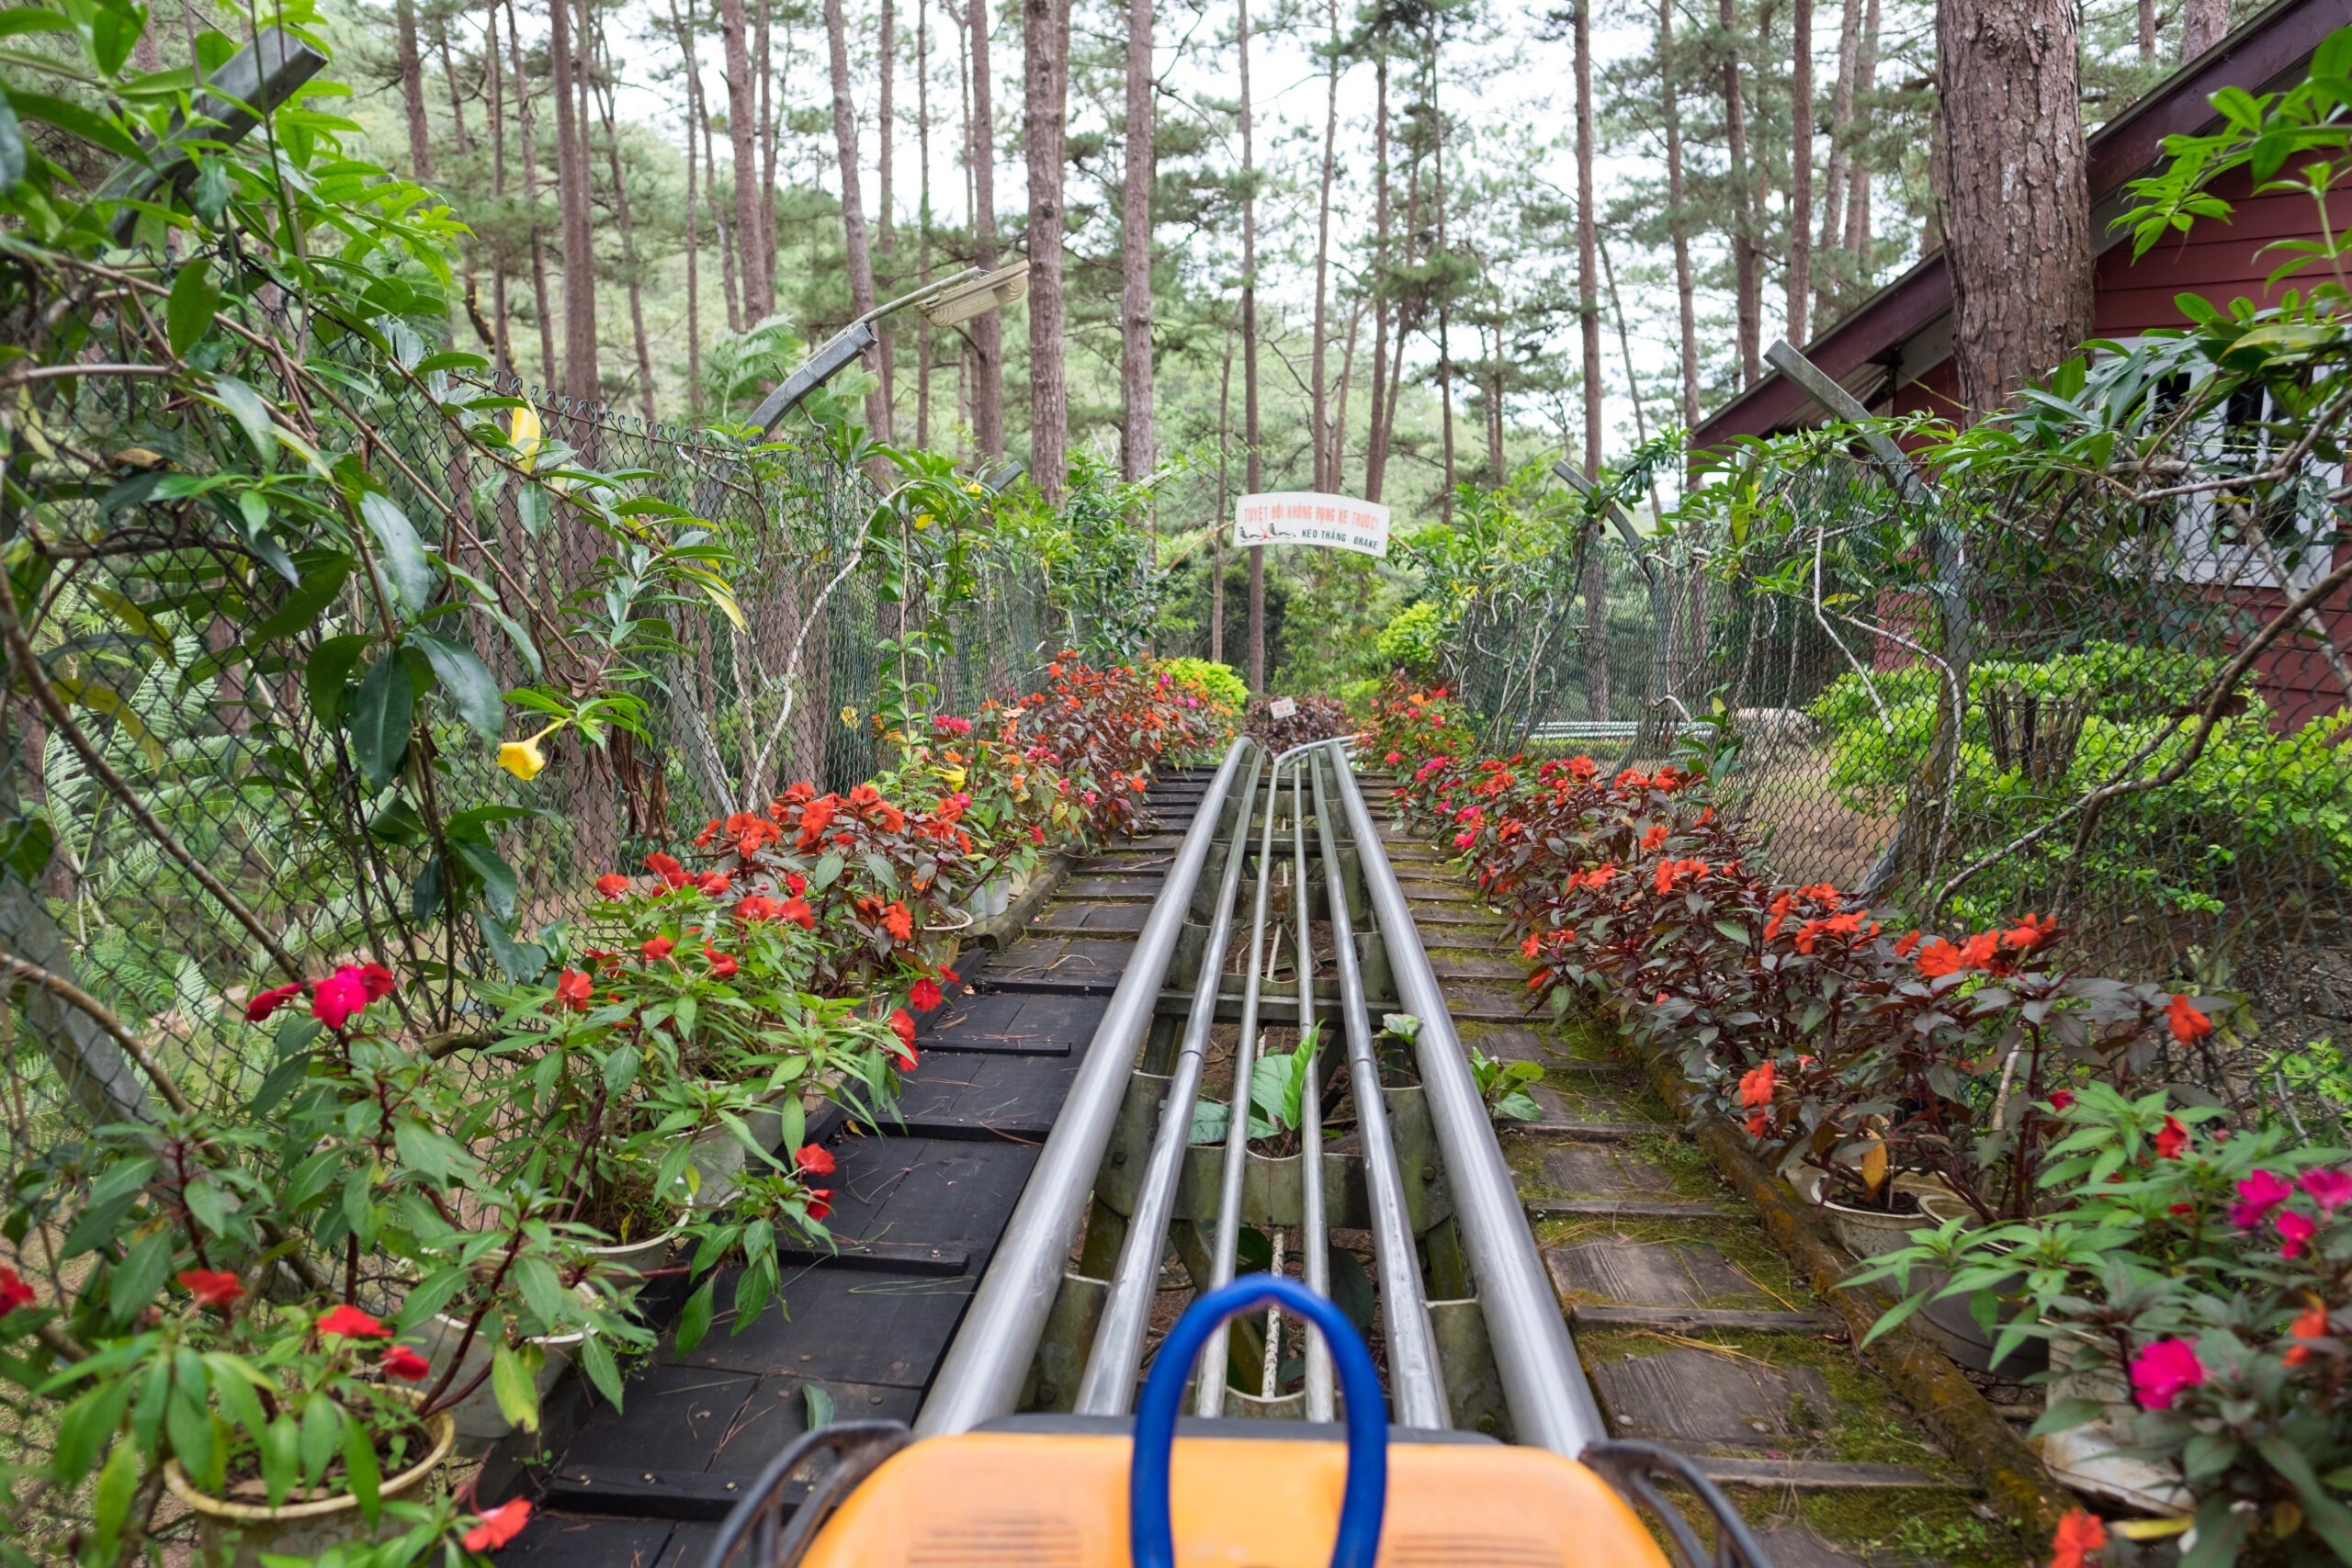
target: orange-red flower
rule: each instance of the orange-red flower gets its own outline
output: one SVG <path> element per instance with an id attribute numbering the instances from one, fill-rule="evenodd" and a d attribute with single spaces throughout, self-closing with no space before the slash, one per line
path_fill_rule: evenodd
<path id="1" fill-rule="evenodd" d="M 2053 1537 L 2052 1568 L 2095 1568 L 2107 1545 L 2107 1534 L 2103 1521 L 2082 1508 L 2075 1508 L 2062 1517 Z"/>
<path id="2" fill-rule="evenodd" d="M 239 1277 L 232 1271 L 197 1269 L 180 1271 L 175 1277 L 178 1282 L 187 1289 L 199 1305 L 222 1310 L 228 1309 L 245 1293 Z"/>
<path id="3" fill-rule="evenodd" d="M 608 874 L 597 878 L 594 886 L 596 892 L 601 897 L 611 898 L 619 897 L 627 893 L 630 886 L 629 879 L 617 874 Z"/>
<path id="4" fill-rule="evenodd" d="M 17 1310 L 32 1306 L 37 1299 L 34 1288 L 21 1278 L 12 1267 L 0 1264 L 0 1318 Z"/>
<path id="5" fill-rule="evenodd" d="M 1955 973 L 1965 966 L 1962 950 L 1944 938 L 1934 938 L 1918 952 L 1917 967 L 1923 976 L 1933 979 Z"/>
<path id="6" fill-rule="evenodd" d="M 735 956 L 718 951 L 708 945 L 704 945 L 703 953 L 707 962 L 710 976 L 714 978 L 722 979 L 733 977 L 739 971 L 739 963 Z"/>
<path id="7" fill-rule="evenodd" d="M 729 891 L 731 879 L 728 873 L 714 871 L 705 874 L 696 880 L 696 886 L 705 895 L 715 897 L 723 896 Z"/>
<path id="8" fill-rule="evenodd" d="M 760 921 L 779 919 L 785 907 L 776 900 L 766 896 L 753 895 L 741 900 L 733 911 L 739 919 L 747 921 Z"/>
<path id="9" fill-rule="evenodd" d="M 910 941 L 912 933 L 911 916 L 902 902 L 893 901 L 881 911 L 881 922 L 895 939 L 900 942 Z"/>
<path id="10" fill-rule="evenodd" d="M 895 1009 L 888 1021 L 891 1028 L 900 1042 L 899 1063 L 902 1069 L 911 1070 L 918 1065 L 919 1057 L 914 1043 L 916 1026 L 912 1018 L 904 1009 Z"/>
<path id="11" fill-rule="evenodd" d="M 431 1371 L 430 1363 L 407 1345 L 395 1345 L 387 1351 L 379 1365 L 388 1376 L 402 1381 L 413 1382 L 423 1381 Z"/>
<path id="12" fill-rule="evenodd" d="M 1769 1060 L 1743 1075 L 1740 1084 L 1740 1100 L 1743 1110 L 1758 1111 L 1770 1106 L 1775 1090 L 1777 1075 L 1775 1063 Z"/>
<path id="13" fill-rule="evenodd" d="M 305 988 L 304 983 L 295 983 L 267 990 L 256 996 L 247 1004 L 246 1016 L 249 1022 L 259 1022 L 266 1020 L 285 1004 L 301 994 Z"/>
<path id="14" fill-rule="evenodd" d="M 647 856 L 647 868 L 651 871 L 671 889 L 678 888 L 691 880 L 691 876 L 675 858 L 662 852 L 657 852 Z"/>
<path id="15" fill-rule="evenodd" d="M 1908 958 L 1920 942 L 1921 933 L 1918 930 L 1915 929 L 1897 941 L 1894 949 L 1896 958 Z"/>
<path id="16" fill-rule="evenodd" d="M 463 1547 L 469 1551 L 483 1552 L 504 1547 L 515 1538 L 526 1525 L 531 1510 L 528 1499 L 518 1497 L 498 1507 L 484 1511 L 478 1523 L 462 1537 Z"/>
<path id="17" fill-rule="evenodd" d="M 640 944 L 640 951 L 645 959 L 650 962 L 658 962 L 668 958 L 675 945 L 674 940 L 665 936 L 655 936 Z"/>
<path id="18" fill-rule="evenodd" d="M 2330 1334 L 2329 1314 L 2324 1303 L 2312 1302 L 2296 1318 L 2290 1330 L 2290 1336 L 2299 1341 L 2325 1337 Z M 2288 1365 L 2300 1365 L 2309 1359 L 2312 1349 L 2306 1345 L 2299 1343 L 2288 1348 L 2282 1359 Z"/>
<path id="19" fill-rule="evenodd" d="M 356 1307 L 346 1303 L 338 1305 L 318 1318 L 316 1327 L 321 1334 L 354 1337 L 388 1337 L 390 1331 L 382 1322 Z"/>
<path id="20" fill-rule="evenodd" d="M 557 1000 L 560 1008 L 571 1010 L 585 1010 L 593 1005 L 593 979 L 588 974 L 565 968 L 560 976 L 555 988 Z"/>
<path id="21" fill-rule="evenodd" d="M 805 930 L 816 930 L 817 921 L 813 912 L 804 899 L 795 897 L 785 901 L 775 911 L 774 917 L 785 922 L 800 924 Z"/>
<path id="22" fill-rule="evenodd" d="M 1663 823 L 1654 825 L 1645 832 L 1640 844 L 1641 850 L 1645 852 L 1654 852 L 1663 845 L 1668 836 L 1668 829 Z"/>
<path id="23" fill-rule="evenodd" d="M 2212 1033 L 2214 1026 L 2208 1016 L 2194 1006 L 2188 995 L 2175 994 L 2166 1009 L 2167 1022 L 2177 1040 L 2183 1043 L 2188 1043 Z"/>
<path id="24" fill-rule="evenodd" d="M 821 1222 L 829 1216 L 831 1210 L 830 1199 L 833 1194 L 833 1189 L 808 1189 L 803 1195 L 806 1213 L 810 1220 Z"/>
<path id="25" fill-rule="evenodd" d="M 2167 1114 L 2165 1118 L 2162 1127 L 2154 1139 L 2154 1149 L 2160 1158 L 2171 1160 L 2180 1158 L 2189 1145 L 2191 1136 L 2188 1128 L 2174 1116 Z"/>
<path id="26" fill-rule="evenodd" d="M 938 1008 L 944 998 L 937 982 L 925 976 L 915 982 L 910 991 L 910 1004 L 917 1011 L 927 1011 Z"/>
<path id="27" fill-rule="evenodd" d="M 831 1174 L 837 1168 L 836 1158 L 831 1153 L 821 1146 L 813 1143 L 803 1146 L 795 1153 L 795 1163 L 801 1171 L 815 1175 Z"/>

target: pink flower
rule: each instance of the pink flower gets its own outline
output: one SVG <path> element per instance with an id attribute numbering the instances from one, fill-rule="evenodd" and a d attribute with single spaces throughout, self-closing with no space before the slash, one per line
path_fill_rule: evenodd
<path id="1" fill-rule="evenodd" d="M 331 976 L 316 983 L 311 997 L 311 1014 L 329 1028 L 339 1032 L 372 1000 L 367 976 L 359 966 L 346 965 L 337 969 Z"/>
<path id="2" fill-rule="evenodd" d="M 2298 1185 L 2325 1211 L 2331 1212 L 2352 1201 L 2352 1174 L 2338 1170 L 2312 1170 L 2300 1177 Z"/>
<path id="3" fill-rule="evenodd" d="M 2267 1170 L 2256 1170 L 2235 1185 L 2239 1201 L 2231 1206 L 2229 1213 L 2230 1223 L 2241 1229 L 2254 1229 L 2273 1211 L 2284 1203 L 2292 1196 L 2293 1190 L 2282 1177 Z"/>
<path id="4" fill-rule="evenodd" d="M 1476 836 L 1476 831 L 1466 831 L 1456 836 L 1453 841 L 1458 849 L 1467 849 L 1475 842 Z"/>
<path id="5" fill-rule="evenodd" d="M 2291 1260 L 2300 1257 L 2317 1232 L 2317 1222 L 2307 1215 L 2294 1210 L 2285 1210 L 2277 1214 L 2273 1224 L 2283 1240 L 2279 1252 L 2282 1259 Z"/>
<path id="6" fill-rule="evenodd" d="M 2131 1377 L 2137 1401 L 2146 1409 L 2168 1409 L 2181 1392 L 2205 1382 L 2208 1373 L 2190 1341 L 2177 1337 L 2156 1342 L 2144 1348 L 2132 1362 Z"/>

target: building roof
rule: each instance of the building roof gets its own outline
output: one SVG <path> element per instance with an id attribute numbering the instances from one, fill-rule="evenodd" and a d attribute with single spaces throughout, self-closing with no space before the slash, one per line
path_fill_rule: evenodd
<path id="1" fill-rule="evenodd" d="M 2198 58 L 2187 62 L 2094 134 L 2086 147 L 2094 229 L 2104 250 L 2130 237 L 2110 225 L 2126 207 L 2125 186 L 2157 167 L 2166 136 L 2204 132 L 2220 120 L 2208 101 L 2211 95 L 2232 85 L 2260 94 L 2298 81 L 2320 41 L 2346 22 L 2344 0 L 2278 0 Z M 1945 255 L 1930 254 L 1823 330 L 1804 346 L 1804 355 L 1869 406 L 1951 356 L 1952 296 Z M 1820 421 L 1826 413 L 1788 379 L 1772 371 L 1702 423 L 1690 438 L 1693 451 L 1708 450 L 1741 435 L 1761 435 Z"/>

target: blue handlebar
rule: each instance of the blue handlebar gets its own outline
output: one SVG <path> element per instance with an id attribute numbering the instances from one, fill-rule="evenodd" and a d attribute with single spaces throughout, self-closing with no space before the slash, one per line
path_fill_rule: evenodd
<path id="1" fill-rule="evenodd" d="M 1387 1423 L 1384 1395 L 1369 1351 L 1338 1306 L 1295 1280 L 1253 1274 L 1196 1299 L 1162 1343 L 1145 1384 L 1136 1419 L 1130 1477 L 1130 1547 L 1133 1568 L 1175 1568 L 1170 1493 L 1170 1461 L 1180 1403 L 1191 1369 L 1216 1326 L 1232 1316 L 1272 1303 L 1312 1322 L 1323 1334 L 1344 1393 L 1349 1465 L 1330 1568 L 1374 1568 L 1385 1505 Z"/>

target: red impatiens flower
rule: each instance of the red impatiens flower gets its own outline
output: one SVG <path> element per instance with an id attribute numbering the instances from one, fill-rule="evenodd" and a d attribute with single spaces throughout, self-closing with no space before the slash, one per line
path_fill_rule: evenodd
<path id="1" fill-rule="evenodd" d="M 816 929 L 817 921 L 815 915 L 804 899 L 797 897 L 788 899 L 776 908 L 774 918 L 787 923 L 796 923 L 811 931 Z"/>
<path id="2" fill-rule="evenodd" d="M 1944 938 L 1937 938 L 1928 942 L 1918 953 L 1917 968 L 1924 977 L 1934 979 L 1958 972 L 1964 966 L 1962 950 Z"/>
<path id="3" fill-rule="evenodd" d="M 711 977 L 720 979 L 730 978 L 738 973 L 739 965 L 738 961 L 733 955 L 718 952 L 707 944 L 703 949 Z"/>
<path id="4" fill-rule="evenodd" d="M 1776 1064 L 1768 1060 L 1744 1075 L 1740 1083 L 1740 1101 L 1743 1108 L 1751 1111 L 1769 1107 L 1773 1097 L 1776 1086 Z"/>
<path id="5" fill-rule="evenodd" d="M 527 1522 L 532 1506 L 528 1499 L 519 1497 L 481 1514 L 479 1522 L 462 1537 L 462 1545 L 469 1551 L 483 1552 L 504 1547 L 520 1533 Z"/>
<path id="6" fill-rule="evenodd" d="M 1908 959 L 1921 941 L 1921 932 L 1915 929 L 1897 941 L 1893 949 L 1897 959 Z"/>
<path id="7" fill-rule="evenodd" d="M 12 1267 L 0 1264 L 0 1318 L 19 1309 L 30 1307 L 37 1300 L 34 1287 L 21 1279 Z"/>
<path id="8" fill-rule="evenodd" d="M 2352 1201 L 2352 1175 L 2340 1170 L 2315 1169 L 2303 1173 L 2298 1179 L 2298 1185 L 2325 1211 L 2330 1213 Z"/>
<path id="9" fill-rule="evenodd" d="M 944 998 L 938 985 L 931 978 L 926 976 L 917 980 L 910 990 L 910 1005 L 917 1011 L 927 1011 L 938 1008 Z"/>
<path id="10" fill-rule="evenodd" d="M 2329 1312 L 2324 1303 L 2312 1301 L 2296 1318 L 2290 1330 L 2291 1337 L 2300 1341 L 2325 1337 L 2330 1334 Z M 2298 1343 L 2286 1349 L 2282 1359 L 2288 1366 L 2301 1365 L 2310 1358 L 2312 1351 L 2308 1345 Z"/>
<path id="11" fill-rule="evenodd" d="M 805 877 L 797 873 L 787 873 L 784 879 L 786 887 L 789 895 L 796 897 L 801 897 L 806 893 L 807 886 Z"/>
<path id="12" fill-rule="evenodd" d="M 838 1168 L 836 1158 L 831 1152 L 813 1142 L 796 1151 L 794 1157 L 797 1167 L 802 1171 L 815 1175 L 830 1175 Z"/>
<path id="13" fill-rule="evenodd" d="M 404 1382 L 414 1382 L 423 1381 L 432 1371 L 428 1360 L 406 1345 L 395 1345 L 386 1352 L 379 1365 L 387 1376 Z"/>
<path id="14" fill-rule="evenodd" d="M 761 895 L 753 895 L 741 899 L 735 908 L 734 914 L 742 920 L 754 922 L 778 919 L 783 913 L 784 906 L 772 897 Z"/>
<path id="15" fill-rule="evenodd" d="M 336 1306 L 320 1317 L 316 1325 L 320 1335 L 351 1337 L 388 1337 L 390 1331 L 381 1321 L 348 1303 Z"/>
<path id="16" fill-rule="evenodd" d="M 311 1014 L 327 1027 L 339 1032 L 373 999 L 368 980 L 359 965 L 346 965 L 338 968 L 332 976 L 314 984 L 311 994 Z"/>
<path id="17" fill-rule="evenodd" d="M 246 1018 L 249 1022 L 257 1023 L 266 1020 L 280 1008 L 302 993 L 305 988 L 304 983 L 296 983 L 264 991 L 251 999 L 246 1008 Z"/>
<path id="18" fill-rule="evenodd" d="M 2177 1337 L 2153 1343 L 2141 1350 L 2131 1366 L 2131 1377 L 2137 1401 L 2146 1409 L 2168 1409 L 2180 1393 L 2204 1382 L 2209 1375 L 2190 1341 Z"/>
<path id="19" fill-rule="evenodd" d="M 1668 829 L 1664 824 L 1657 824 L 1648 829 L 1644 835 L 1640 846 L 1644 852 L 1655 852 L 1664 844 L 1668 836 Z"/>
<path id="20" fill-rule="evenodd" d="M 668 958 L 675 945 L 674 940 L 665 936 L 657 936 L 640 943 L 640 952 L 648 962 L 658 962 Z"/>
<path id="21" fill-rule="evenodd" d="M 705 895 L 715 897 L 721 897 L 729 891 L 731 880 L 729 874 L 722 872 L 714 871 L 706 874 L 696 880 L 696 886 Z"/>
<path id="22" fill-rule="evenodd" d="M 917 1066 L 919 1059 L 914 1044 L 916 1026 L 912 1018 L 903 1008 L 892 1010 L 888 1022 L 900 1042 L 899 1065 L 902 1069 L 910 1070 Z"/>
<path id="23" fill-rule="evenodd" d="M 2286 1203 L 2292 1195 L 2293 1189 L 2282 1176 L 2266 1169 L 2257 1169 L 2237 1183 L 2235 1189 L 2238 1201 L 2231 1205 L 2229 1212 L 2230 1224 L 2241 1229 L 2255 1229 L 2276 1209 Z"/>
<path id="24" fill-rule="evenodd" d="M 686 884 L 693 879 L 678 861 L 666 853 L 657 852 L 647 856 L 646 866 L 662 881 L 666 887 L 675 889 Z"/>
<path id="25" fill-rule="evenodd" d="M 2103 1522 L 2097 1517 L 2077 1506 L 2062 1517 L 2052 1539 L 2053 1556 L 2049 1568 L 2096 1568 L 2107 1546 L 2107 1532 Z"/>
<path id="26" fill-rule="evenodd" d="M 2175 994 L 2166 1009 L 2167 1022 L 2177 1040 L 2183 1043 L 2192 1043 L 2213 1032 L 2213 1025 L 2210 1018 L 2192 1005 L 2188 996 Z"/>
<path id="27" fill-rule="evenodd" d="M 882 910 L 882 923 L 894 938 L 900 942 L 910 941 L 912 932 L 911 915 L 902 903 L 894 901 Z"/>
<path id="28" fill-rule="evenodd" d="M 805 1210 L 808 1218 L 813 1221 L 821 1222 L 829 1216 L 831 1210 L 830 1199 L 833 1194 L 833 1189 L 807 1189 L 803 1194 Z"/>
<path id="29" fill-rule="evenodd" d="M 178 1282 L 187 1289 L 199 1305 L 225 1311 L 246 1292 L 239 1278 L 233 1271 L 200 1269 L 181 1270 L 175 1277 Z"/>
<path id="30" fill-rule="evenodd" d="M 2279 1255 L 2284 1260 L 2292 1260 L 2300 1257 L 2318 1231 L 2317 1222 L 2299 1211 L 2285 1210 L 2278 1213 L 2273 1223 L 2282 1240 Z"/>
<path id="31" fill-rule="evenodd" d="M 960 977 L 952 967 L 942 965 L 939 971 L 939 978 L 948 985 L 960 985 Z"/>
<path id="32" fill-rule="evenodd" d="M 2166 1114 L 2162 1127 L 2154 1139 L 2154 1149 L 2158 1156 L 2165 1159 L 2179 1159 L 2189 1145 L 2190 1135 L 2188 1128 L 2174 1116 Z"/>
<path id="33" fill-rule="evenodd" d="M 560 1008 L 570 1010 L 587 1010 L 593 1004 L 593 978 L 588 974 L 566 968 L 561 971 L 555 987 L 557 1002 Z"/>
<path id="34" fill-rule="evenodd" d="M 2061 1089 L 2052 1092 L 2048 1100 L 2053 1111 L 2064 1111 L 2075 1104 L 2075 1097 L 2071 1090 Z"/>

